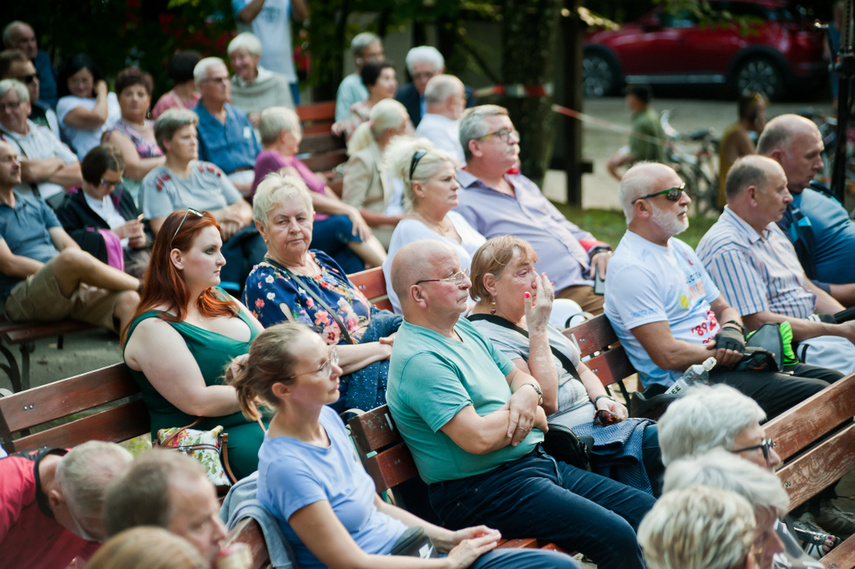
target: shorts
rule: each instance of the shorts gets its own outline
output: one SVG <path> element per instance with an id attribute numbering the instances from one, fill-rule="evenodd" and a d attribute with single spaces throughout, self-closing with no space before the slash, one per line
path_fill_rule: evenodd
<path id="1" fill-rule="evenodd" d="M 5 311 L 7 318 L 13 321 L 53 321 L 68 318 L 92 324 L 116 332 L 113 315 L 116 303 L 124 291 L 115 291 L 103 289 L 81 283 L 69 299 L 63 296 L 59 289 L 52 267 L 52 260 L 38 271 L 16 285 L 11 291 L 5 302 Z"/>

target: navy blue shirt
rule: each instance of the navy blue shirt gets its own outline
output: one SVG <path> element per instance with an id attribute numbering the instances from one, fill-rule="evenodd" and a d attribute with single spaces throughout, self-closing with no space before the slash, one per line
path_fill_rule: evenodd
<path id="1" fill-rule="evenodd" d="M 14 209 L 5 204 L 0 204 L 0 236 L 7 244 L 13 254 L 30 258 L 45 263 L 54 258 L 59 252 L 55 246 L 48 231 L 52 227 L 62 227 L 55 213 L 41 198 L 27 197 L 14 193 L 16 203 Z M 0 273 L 0 298 L 5 298 L 14 286 L 19 283 L 22 279 Z"/>
<path id="2" fill-rule="evenodd" d="M 198 131 L 199 145 L 199 159 L 213 163 L 219 167 L 227 174 L 231 174 L 237 170 L 245 168 L 252 169 L 261 147 L 255 135 L 253 127 L 245 113 L 229 104 L 225 104 L 226 116 L 226 121 L 224 125 L 216 118 L 199 102 L 193 110 L 199 117 Z"/>

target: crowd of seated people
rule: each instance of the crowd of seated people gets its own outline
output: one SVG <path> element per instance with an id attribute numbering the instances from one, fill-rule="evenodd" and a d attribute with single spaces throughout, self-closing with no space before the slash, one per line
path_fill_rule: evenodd
<path id="1" fill-rule="evenodd" d="M 855 517 L 836 508 L 832 488 L 783 523 L 789 502 L 772 471 L 778 460 L 760 425 L 855 370 L 855 324 L 829 317 L 855 302 L 855 283 L 846 254 L 855 243 L 855 226 L 812 177 L 820 166 L 815 127 L 787 114 L 767 123 L 754 155 L 737 159 L 724 180 L 728 207 L 695 251 L 675 237 L 688 227 L 689 198 L 677 173 L 665 164 L 639 163 L 625 173 L 618 190 L 628 230 L 614 247 L 566 219 L 520 169 L 520 137 L 505 107 L 474 104 L 469 88 L 445 71 L 443 57 L 430 45 L 411 49 L 405 60 L 412 82 L 400 88 L 377 35 L 360 33 L 350 45 L 358 71 L 341 82 L 334 129 L 348 149 L 341 197 L 301 160 L 302 129 L 289 79 L 262 66 L 262 42 L 248 31 L 234 38 L 226 53 L 177 52 L 168 66 L 174 85 L 148 114 L 157 88 L 147 72 L 131 66 L 115 74 L 115 93 L 87 54 L 73 55 L 58 66 L 54 115 L 43 58 L 28 43 L 33 28 L 14 21 L 0 57 L 0 261 L 8 319 L 84 318 L 121 334 L 123 356 L 148 410 L 153 441 L 167 428 L 223 429 L 228 435 L 228 466 L 267 512 L 299 567 L 575 567 L 566 554 L 495 549 L 499 537 L 535 537 L 584 554 L 602 567 L 771 568 L 774 556 L 821 557 L 855 532 Z M 158 541 L 179 566 L 208 567 L 219 554 L 226 533 L 213 489 L 197 461 L 158 449 L 132 461 L 118 452 L 87 509 L 57 474 L 64 450 L 0 460 L 32 488 L 26 499 L 48 508 L 36 522 L 51 529 L 51 562 L 70 564 L 110 537 L 92 566 L 113 566 Z M 648 394 L 663 393 L 692 365 L 715 358 L 709 378 L 730 414 L 706 400 L 703 389 L 676 398 L 660 423 L 629 416 L 628 406 L 612 398 L 569 340 L 549 322 L 559 299 L 574 302 L 580 312 L 607 315 Z M 350 448 L 338 412 L 386 405 L 410 450 L 441 528 L 382 501 Z M 589 471 L 553 458 L 543 447 L 551 426 L 591 437 Z M 781 369 L 757 368 L 745 334 L 774 323 L 788 348 Z M 222 279 L 226 248 L 244 238 L 264 244 L 238 294 Z M 382 265 L 393 312 L 374 308 L 348 275 Z M 441 557 L 403 562 L 393 557 L 416 539 Z M 0 523 L 0 553 L 26 529 Z M 710 514 L 728 521 L 728 528 L 694 523 Z M 713 424 L 738 410 L 741 421 Z M 593 288 L 596 277 L 606 280 L 604 296 Z"/>

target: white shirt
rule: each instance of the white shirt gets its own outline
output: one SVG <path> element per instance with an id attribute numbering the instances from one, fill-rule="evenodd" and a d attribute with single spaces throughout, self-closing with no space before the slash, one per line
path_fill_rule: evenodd
<path id="1" fill-rule="evenodd" d="M 423 115 L 421 120 L 415 132 L 417 137 L 423 137 L 431 140 L 435 147 L 445 151 L 457 161 L 459 167 L 465 164 L 464 152 L 459 139 L 459 122 L 438 114 L 427 113 Z"/>
<path id="2" fill-rule="evenodd" d="M 81 161 L 91 149 L 100 144 L 102 132 L 111 130 L 115 124 L 121 117 L 121 111 L 116 94 L 110 91 L 107 98 L 108 106 L 108 117 L 104 124 L 93 129 L 82 129 L 68 125 L 64 120 L 67 114 L 72 110 L 79 107 L 92 111 L 97 103 L 97 98 L 84 98 L 71 95 L 60 98 L 57 104 L 57 114 L 62 131 L 77 153 Z"/>
<path id="3" fill-rule="evenodd" d="M 0 138 L 9 143 L 15 148 L 21 158 L 32 160 L 40 160 L 57 157 L 67 164 L 77 162 L 77 157 L 49 128 L 37 125 L 28 119 L 27 124 L 30 131 L 24 135 L 0 127 Z M 42 198 L 46 199 L 56 194 L 65 191 L 63 187 L 57 184 L 46 182 L 35 184 L 25 182 L 14 187 L 14 191 L 26 196 L 34 196 L 33 187 L 37 187 Z"/>

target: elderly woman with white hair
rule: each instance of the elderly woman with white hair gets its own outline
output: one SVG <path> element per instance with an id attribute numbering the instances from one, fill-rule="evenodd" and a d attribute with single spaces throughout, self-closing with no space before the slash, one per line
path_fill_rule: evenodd
<path id="1" fill-rule="evenodd" d="M 663 463 L 668 467 L 676 461 L 687 457 L 704 455 L 718 448 L 723 449 L 771 472 L 782 462 L 774 448 L 776 443 L 767 437 L 761 424 L 766 418 L 765 413 L 757 403 L 734 388 L 723 384 L 711 386 L 698 385 L 691 388 L 684 396 L 671 404 L 659 420 L 659 437 Z M 794 533 L 802 542 L 805 550 L 812 555 L 820 556 L 831 550 L 840 540 L 825 531 L 815 523 L 813 513 L 806 512 L 791 524 Z M 835 515 L 834 508 L 830 501 L 819 508 L 828 510 L 826 517 Z M 828 489 L 826 499 L 834 496 L 834 489 Z M 668 476 L 666 470 L 666 488 Z"/>
<path id="2" fill-rule="evenodd" d="M 369 122 L 361 124 L 354 134 L 348 146 L 349 159 L 344 170 L 342 197 L 344 202 L 358 208 L 375 235 L 388 250 L 393 230 L 404 216 L 403 185 L 400 180 L 395 181 L 383 164 L 383 154 L 392 139 L 412 131 L 405 107 L 393 99 L 386 99 L 379 102 L 371 109 Z"/>
<path id="3" fill-rule="evenodd" d="M 640 524 L 638 537 L 648 569 L 758 569 L 753 552 L 753 537 L 757 526 L 752 508 L 746 499 L 736 493 L 702 486 L 695 486 L 691 488 L 671 492 L 660 499 Z"/>
<path id="4" fill-rule="evenodd" d="M 310 193 L 300 178 L 271 173 L 259 185 L 253 204 L 253 219 L 268 248 L 267 254 L 247 278 L 244 290 L 244 301 L 264 327 L 291 320 L 303 323 L 315 330 L 330 345 L 337 345 L 344 375 L 341 381 L 341 397 L 337 410 L 356 408 L 369 410 L 385 403 L 386 384 L 393 337 L 402 319 L 388 311 L 378 310 L 351 281 L 339 265 L 323 251 L 311 249 L 314 213 Z"/>
<path id="5" fill-rule="evenodd" d="M 257 157 L 255 165 L 255 176 L 250 197 L 253 197 L 258 186 L 266 176 L 272 172 L 296 176 L 304 181 L 311 193 L 312 205 L 316 212 L 314 223 L 315 229 L 310 247 L 321 250 L 332 256 L 347 273 L 359 272 L 367 266 L 373 267 L 381 265 L 386 257 L 384 248 L 371 232 L 370 228 L 356 208 L 343 202 L 318 175 L 313 172 L 296 156 L 302 139 L 302 129 L 297 115 L 293 110 L 283 107 L 272 107 L 262 112 L 258 126 L 264 150 Z"/>
<path id="6" fill-rule="evenodd" d="M 235 74 L 232 78 L 231 103 L 235 107 L 244 111 L 253 125 L 258 129 L 261 112 L 265 109 L 276 106 L 294 109 L 294 105 L 288 80 L 282 75 L 268 70 L 259 65 L 262 53 L 261 43 L 255 35 L 246 31 L 235 37 L 228 45 L 227 52 L 231 66 Z"/>

